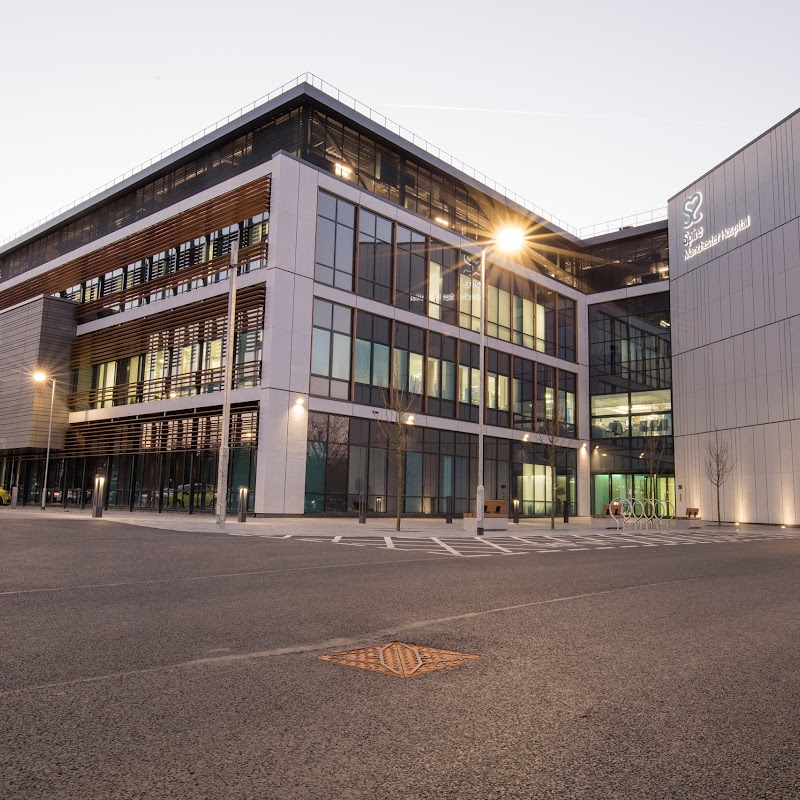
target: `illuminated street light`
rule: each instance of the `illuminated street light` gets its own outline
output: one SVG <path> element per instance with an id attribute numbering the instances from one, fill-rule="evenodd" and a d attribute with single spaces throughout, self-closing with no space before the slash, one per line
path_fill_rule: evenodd
<path id="1" fill-rule="evenodd" d="M 45 467 L 43 484 L 40 496 L 40 501 L 41 509 L 44 510 L 46 506 L 46 498 L 48 471 L 50 454 L 54 398 L 56 381 L 45 373 L 41 371 L 36 371 L 32 376 L 34 381 L 38 383 L 43 383 L 50 380 L 52 385 L 47 445 Z"/>
<path id="2" fill-rule="evenodd" d="M 496 249 L 508 253 L 518 252 L 523 246 L 525 242 L 524 232 L 520 229 L 512 227 L 506 227 L 499 230 L 493 240 L 481 248 L 479 335 L 479 405 L 478 458 L 478 479 L 476 503 L 476 532 L 479 536 L 484 534 L 484 504 L 485 500 L 484 473 L 484 440 L 485 370 L 485 328 L 484 321 L 486 260 L 487 252 L 491 249 Z"/>

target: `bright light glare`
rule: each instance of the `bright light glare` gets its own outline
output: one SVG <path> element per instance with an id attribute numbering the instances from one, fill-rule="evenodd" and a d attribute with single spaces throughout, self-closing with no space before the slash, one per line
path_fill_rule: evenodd
<path id="1" fill-rule="evenodd" d="M 46 381 L 48 376 L 42 371 L 37 371 L 32 376 L 35 381 L 40 383 Z"/>
<path id="2" fill-rule="evenodd" d="M 496 244 L 499 249 L 506 252 L 514 252 L 518 251 L 522 248 L 524 241 L 524 235 L 522 229 L 511 227 L 507 227 L 499 230 L 496 239 Z"/>

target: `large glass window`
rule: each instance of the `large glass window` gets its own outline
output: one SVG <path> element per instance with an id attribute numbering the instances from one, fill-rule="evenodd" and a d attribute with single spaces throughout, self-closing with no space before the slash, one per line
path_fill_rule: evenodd
<path id="1" fill-rule="evenodd" d="M 370 405 L 383 406 L 387 404 L 386 390 L 389 386 L 390 376 L 390 328 L 391 324 L 389 320 L 359 311 L 357 315 L 356 361 L 354 373 L 355 389 L 354 401 Z"/>
<path id="2" fill-rule="evenodd" d="M 537 286 L 537 318 L 536 322 L 537 328 L 537 349 L 549 355 L 556 355 L 556 306 L 558 295 L 554 291 Z"/>
<path id="3" fill-rule="evenodd" d="M 555 368 L 544 364 L 537 364 L 537 379 L 536 396 L 537 418 L 537 431 L 544 433 L 553 432 L 553 424 L 555 404 Z"/>
<path id="4" fill-rule="evenodd" d="M 462 254 L 459 275 L 459 323 L 461 327 L 478 332 L 480 328 L 480 311 L 481 293 L 480 259 Z"/>
<path id="5" fill-rule="evenodd" d="M 459 418 L 475 422 L 478 422 L 478 406 L 480 397 L 479 346 L 462 341 L 460 348 L 458 393 L 459 397 Z"/>
<path id="6" fill-rule="evenodd" d="M 348 291 L 353 291 L 353 271 L 355 235 L 355 205 L 320 190 L 318 208 L 316 250 L 316 279 L 321 282 Z"/>
<path id="7" fill-rule="evenodd" d="M 399 323 L 395 323 L 395 343 L 393 367 L 395 379 L 402 390 L 414 394 L 422 395 L 424 391 L 425 370 L 424 363 L 424 331 L 416 328 Z"/>
<path id="8" fill-rule="evenodd" d="M 510 355 L 492 350 L 488 350 L 487 357 L 486 390 L 487 420 L 488 424 L 506 427 L 510 425 Z"/>
<path id="9" fill-rule="evenodd" d="M 490 273 L 490 279 L 487 287 L 486 310 L 486 334 L 505 341 L 511 341 L 511 277 L 505 270 L 493 268 Z"/>
<path id="10" fill-rule="evenodd" d="M 533 430 L 534 407 L 535 364 L 527 359 L 514 357 L 513 365 L 514 428 L 526 430 Z"/>
<path id="11" fill-rule="evenodd" d="M 534 319 L 535 293 L 536 289 L 535 284 L 519 276 L 514 276 L 514 290 L 512 310 L 513 324 L 513 342 L 533 350 L 536 346 L 535 324 Z"/>
<path id="12" fill-rule="evenodd" d="M 671 398 L 669 389 L 626 393 L 615 393 L 604 395 L 594 395 L 591 400 L 592 438 L 607 438 L 651 436 L 672 436 Z"/>
<path id="13" fill-rule="evenodd" d="M 458 251 L 436 241 L 430 241 L 430 253 L 428 287 L 429 298 L 428 307 L 428 313 L 430 317 L 452 324 L 457 324 L 458 305 L 457 301 L 458 283 L 458 274 L 457 269 Z"/>
<path id="14" fill-rule="evenodd" d="M 433 415 L 453 418 L 455 414 L 456 380 L 456 341 L 451 337 L 429 332 L 428 337 L 428 362 L 427 379 L 428 413 Z"/>
<path id="15" fill-rule="evenodd" d="M 575 338 L 575 301 L 569 298 L 559 295 L 558 298 L 558 357 L 573 362 L 576 360 Z"/>
<path id="16" fill-rule="evenodd" d="M 360 209 L 359 216 L 358 277 L 358 294 L 386 304 L 392 304 L 392 266 L 393 262 L 392 223 L 388 220 L 364 209 Z"/>
<path id="17" fill-rule="evenodd" d="M 315 298 L 314 302 L 310 394 L 333 397 L 339 399 L 349 399 L 351 350 L 352 310 L 346 307 Z"/>
<path id="18" fill-rule="evenodd" d="M 427 240 L 425 236 L 402 226 L 397 225 L 397 234 L 396 284 L 395 303 L 397 307 L 421 314 L 426 314 L 426 306 Z"/>
<path id="19" fill-rule="evenodd" d="M 570 437 L 576 437 L 576 374 L 571 372 L 560 370 L 558 376 L 558 409 L 560 428 L 563 436 Z"/>

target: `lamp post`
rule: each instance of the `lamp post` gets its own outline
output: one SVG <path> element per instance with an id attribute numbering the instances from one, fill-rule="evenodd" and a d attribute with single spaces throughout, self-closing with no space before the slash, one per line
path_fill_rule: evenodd
<path id="1" fill-rule="evenodd" d="M 485 501 L 484 472 L 484 463 L 485 391 L 485 324 L 486 256 L 490 246 L 484 245 L 481 250 L 479 320 L 479 410 L 478 433 L 478 483 L 476 493 L 476 532 L 478 536 L 484 535 L 484 505 Z M 522 248 L 524 241 L 524 234 L 520 229 L 508 227 L 499 231 L 492 243 L 497 249 L 510 253 L 517 252 Z"/>
<path id="2" fill-rule="evenodd" d="M 41 509 L 45 511 L 46 505 L 46 496 L 48 472 L 50 454 L 54 400 L 56 382 L 54 378 L 50 377 L 43 372 L 38 371 L 32 376 L 37 383 L 43 383 L 50 379 L 52 386 L 49 419 L 47 447 L 43 484 L 40 496 L 40 501 Z"/>

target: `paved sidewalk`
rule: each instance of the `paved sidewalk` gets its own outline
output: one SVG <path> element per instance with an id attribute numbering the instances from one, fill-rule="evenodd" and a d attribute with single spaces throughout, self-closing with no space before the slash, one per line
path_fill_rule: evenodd
<path id="1" fill-rule="evenodd" d="M 460 518 L 448 525 L 443 518 L 403 518 L 400 533 L 395 531 L 395 520 L 387 518 L 369 518 L 366 524 L 360 525 L 355 517 L 292 517 L 248 518 L 247 523 L 237 523 L 235 515 L 228 517 L 225 529 L 226 534 L 314 536 L 312 537 L 367 537 L 467 539 L 472 539 L 475 534 L 463 530 Z M 212 515 L 171 512 L 159 513 L 138 511 L 109 510 L 104 512 L 103 518 L 117 522 L 158 529 L 205 533 L 220 532 Z M 788 538 L 800 538 L 800 528 L 762 525 L 740 525 L 707 523 L 701 528 L 692 529 L 692 533 L 721 533 L 761 537 L 776 535 Z M 91 510 L 49 508 L 45 511 L 31 507 L 13 509 L 3 506 L 0 510 L 0 526 L 4 519 L 46 519 L 55 521 L 62 518 L 82 518 L 92 524 Z M 518 525 L 511 523 L 508 530 L 486 532 L 485 538 L 525 537 L 546 534 L 550 529 L 550 518 L 522 519 Z M 608 534 L 616 530 L 612 522 L 607 528 L 592 527 L 590 517 L 574 517 L 566 525 L 561 518 L 557 518 L 555 532 L 560 537 L 585 537 L 588 533 Z M 673 534 L 679 531 L 638 530 L 628 527 L 623 530 L 626 535 Z"/>

